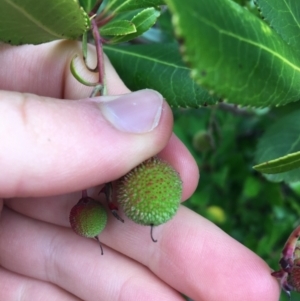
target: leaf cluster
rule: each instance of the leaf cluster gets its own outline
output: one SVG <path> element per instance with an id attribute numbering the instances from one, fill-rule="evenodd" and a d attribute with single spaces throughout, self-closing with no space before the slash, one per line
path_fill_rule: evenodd
<path id="1" fill-rule="evenodd" d="M 288 184 L 271 182 L 252 168 L 256 146 L 265 128 L 279 113 L 277 109 L 267 112 L 263 110 L 237 110 L 233 107 L 228 107 L 221 104 L 215 109 L 214 114 L 209 108 L 191 109 L 186 110 L 178 109 L 174 110 L 175 122 L 174 132 L 185 144 L 196 160 L 200 170 L 200 184 L 191 198 L 183 204 L 215 223 L 227 233 L 262 257 L 269 264 L 272 269 L 278 269 L 278 262 L 282 248 L 287 238 L 300 221 L 300 187 L 299 183 Z M 214 146 L 205 152 L 197 150 L 194 144 L 194 137 L 200 132 L 206 132 L 213 136 Z M 296 293 L 291 300 L 300 300 Z M 287 300 L 283 294 L 281 300 Z"/>

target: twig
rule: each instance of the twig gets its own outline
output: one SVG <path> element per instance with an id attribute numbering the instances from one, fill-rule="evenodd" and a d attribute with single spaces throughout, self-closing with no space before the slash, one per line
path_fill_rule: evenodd
<path id="1" fill-rule="evenodd" d="M 224 103 L 219 103 L 217 107 L 222 110 L 227 111 L 234 114 L 234 115 L 249 116 L 253 116 L 254 114 L 255 113 L 243 108 L 239 108 L 235 105 Z"/>
<path id="2" fill-rule="evenodd" d="M 98 10 L 101 5 L 103 1 L 104 0 L 98 0 L 95 4 L 93 8 L 90 12 L 89 15 L 92 16 L 96 14 L 97 14 Z"/>
<path id="3" fill-rule="evenodd" d="M 94 39 L 96 48 L 97 62 L 99 75 L 98 80 L 98 85 L 102 87 L 102 88 L 100 91 L 100 95 L 103 95 L 103 91 L 105 90 L 104 85 L 104 58 L 103 53 L 101 36 L 100 35 L 97 24 L 94 18 L 91 21 L 92 28 L 92 32 Z"/>

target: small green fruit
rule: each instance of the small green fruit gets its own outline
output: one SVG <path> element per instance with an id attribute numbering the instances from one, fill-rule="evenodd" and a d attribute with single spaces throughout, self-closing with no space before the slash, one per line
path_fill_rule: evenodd
<path id="1" fill-rule="evenodd" d="M 182 182 L 177 172 L 166 162 L 156 157 L 153 157 L 140 164 L 119 180 L 117 192 L 118 201 L 123 209 L 127 217 L 137 223 L 142 225 L 155 226 L 165 223 L 175 215 L 179 207 L 182 193 Z"/>
<path id="2" fill-rule="evenodd" d="M 72 208 L 69 216 L 69 220 L 72 228 L 74 232 L 81 236 L 89 238 L 96 238 L 102 232 L 106 225 L 107 221 L 107 214 L 105 209 L 102 204 L 93 199 L 89 197 L 85 197 L 80 199 L 78 203 Z"/>
<path id="3" fill-rule="evenodd" d="M 193 138 L 193 148 L 199 152 L 206 152 L 212 150 L 214 147 L 214 141 L 212 136 L 209 132 L 204 130 L 201 130 L 195 134 Z"/>

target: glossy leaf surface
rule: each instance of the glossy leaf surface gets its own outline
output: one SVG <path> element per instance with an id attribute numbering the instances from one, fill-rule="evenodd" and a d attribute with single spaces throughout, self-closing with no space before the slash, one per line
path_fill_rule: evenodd
<path id="1" fill-rule="evenodd" d="M 108 23 L 104 26 L 100 28 L 100 32 L 102 36 L 119 36 L 131 34 L 136 32 L 137 31 L 135 25 L 131 22 L 127 20 L 118 20 L 114 21 L 114 20 Z"/>
<path id="2" fill-rule="evenodd" d="M 300 162 L 299 164 L 300 156 L 300 129 L 299 125 L 300 115 L 300 111 L 298 110 L 281 118 L 270 127 L 261 138 L 257 148 L 256 157 L 256 162 L 260 164 L 264 163 L 266 164 L 260 166 L 260 168 L 256 165 L 256 169 L 262 172 L 274 173 L 275 172 L 281 172 L 281 173 L 265 176 L 270 180 L 278 182 L 281 181 L 291 182 L 300 180 Z M 270 165 L 270 168 L 267 166 Z"/>
<path id="3" fill-rule="evenodd" d="M 120 37 L 116 37 L 114 38 L 110 41 L 112 44 L 124 42 L 131 40 L 141 35 L 152 27 L 155 23 L 157 19 L 160 15 L 160 10 L 158 10 L 154 8 L 147 8 L 143 10 L 142 10 L 135 15 L 129 22 L 133 23 L 136 29 L 136 32 Z"/>
<path id="4" fill-rule="evenodd" d="M 215 92 L 218 96 L 233 103 L 261 107 L 272 105 L 282 105 L 300 99 L 300 57 L 284 42 L 281 37 L 264 22 L 244 8 L 230 0 L 196 0 L 166 0 L 173 14 L 173 22 L 181 42 L 185 60 L 193 67 L 193 76 L 201 84 L 208 89 Z"/>
<path id="5" fill-rule="evenodd" d="M 179 53 L 177 44 L 152 44 L 150 45 L 139 45 L 119 47 L 105 47 L 105 52 L 109 57 L 117 71 L 126 84 L 130 89 L 135 90 L 146 88 L 151 88 L 159 91 L 167 100 L 170 105 L 174 107 L 196 107 L 214 104 L 218 101 L 211 96 L 208 92 L 200 87 L 190 76 L 190 70 L 183 62 Z"/>
<path id="6" fill-rule="evenodd" d="M 90 26 L 90 22 L 88 16 L 75 0 L 62 0 L 58 1 L 54 0 L 50 0 L 45 3 L 44 1 L 24 0 L 4 0 L 0 2 L 0 40 L 14 45 L 27 44 L 37 44 L 60 39 L 76 39 L 82 35 Z"/>
<path id="7" fill-rule="evenodd" d="M 154 7 L 165 4 L 163 0 L 114 0 L 109 0 L 105 9 L 105 10 L 109 10 L 114 12 L 115 13 L 125 12 L 128 11 L 145 8 Z"/>
<path id="8" fill-rule="evenodd" d="M 256 0 L 258 6 L 262 14 L 271 26 L 273 28 L 280 34 L 283 39 L 297 51 L 300 52 L 300 15 L 299 2 L 294 0 Z"/>
<path id="9" fill-rule="evenodd" d="M 79 0 L 79 3 L 84 10 L 88 13 L 93 9 L 95 4 L 96 4 L 97 0 Z"/>
<path id="10" fill-rule="evenodd" d="M 269 174 L 273 174 L 280 173 L 298 168 L 300 167 L 300 152 L 295 152 L 297 153 L 292 153 L 286 156 L 280 157 L 280 158 L 262 163 L 253 167 L 254 169 L 263 173 Z"/>

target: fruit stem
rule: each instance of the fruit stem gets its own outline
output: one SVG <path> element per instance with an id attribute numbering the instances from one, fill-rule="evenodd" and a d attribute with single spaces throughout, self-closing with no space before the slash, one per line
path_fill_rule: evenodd
<path id="1" fill-rule="evenodd" d="M 87 32 L 85 32 L 82 37 L 82 50 L 83 58 L 85 65 L 89 71 L 94 72 L 98 72 L 98 65 L 95 66 L 97 67 L 92 68 L 88 66 L 87 59 L 88 49 L 87 51 L 88 45 L 87 46 L 88 42 L 88 37 Z"/>
<path id="2" fill-rule="evenodd" d="M 104 59 L 102 45 L 102 41 L 98 28 L 97 24 L 95 19 L 92 19 L 91 22 L 92 32 L 95 43 L 96 49 L 97 63 L 99 75 L 98 80 L 98 90 L 100 86 L 101 87 L 100 91 L 96 91 L 101 93 L 100 94 L 100 95 L 104 95 L 105 94 L 104 77 Z"/>
<path id="3" fill-rule="evenodd" d="M 97 14 L 98 11 L 103 1 L 104 0 L 98 0 L 95 4 L 93 8 L 90 12 L 89 15 L 92 16 L 96 14 Z"/>
<path id="4" fill-rule="evenodd" d="M 99 193 L 103 192 L 105 195 L 106 200 L 109 208 L 112 214 L 115 218 L 123 223 L 124 223 L 124 221 L 119 215 L 117 212 L 118 211 L 118 207 L 113 203 L 113 194 L 112 190 L 113 190 L 112 186 L 112 182 L 109 182 L 104 185 L 104 186 L 100 191 Z"/>
<path id="5" fill-rule="evenodd" d="M 111 209 L 111 212 L 112 214 L 115 218 L 123 223 L 124 223 L 124 220 L 121 218 L 117 212 L 118 209 Z"/>
<path id="6" fill-rule="evenodd" d="M 150 234 L 152 241 L 156 243 L 158 241 L 154 239 L 153 235 L 153 231 L 154 225 L 153 224 L 149 225 L 151 226 L 150 233 Z"/>
<path id="7" fill-rule="evenodd" d="M 93 237 L 98 241 L 101 251 L 101 255 L 104 255 L 103 249 L 102 245 L 97 236 Z"/>
<path id="8" fill-rule="evenodd" d="M 109 22 L 114 18 L 114 15 L 108 15 L 110 16 L 106 16 L 105 18 L 98 20 L 96 19 L 97 26 L 99 27 L 103 26 Z"/>

